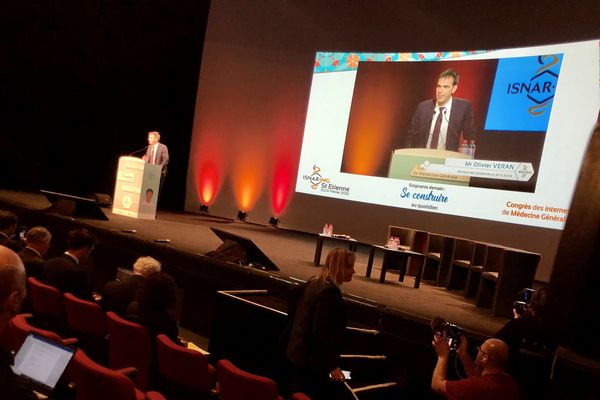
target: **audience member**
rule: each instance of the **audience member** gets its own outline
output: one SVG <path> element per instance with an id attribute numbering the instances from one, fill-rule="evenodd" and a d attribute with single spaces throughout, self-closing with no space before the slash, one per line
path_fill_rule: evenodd
<path id="1" fill-rule="evenodd" d="M 344 381 L 344 375 L 338 364 L 347 323 L 345 307 L 340 287 L 345 282 L 350 282 L 354 273 L 355 254 L 348 250 L 336 248 L 330 251 L 321 272 L 320 276 L 311 278 L 289 303 L 288 311 L 291 325 L 286 355 L 293 369 L 291 388 L 293 392 L 304 392 L 312 399 L 335 399 L 344 398 L 345 387 L 339 383 Z"/>
<path id="2" fill-rule="evenodd" d="M 161 270 L 161 263 L 151 257 L 139 257 L 133 265 L 133 274 L 125 277 L 125 278 L 107 283 L 102 294 L 101 305 L 105 311 L 113 311 L 119 315 L 124 316 L 129 304 L 135 300 L 137 292 L 145 278 Z"/>
<path id="3" fill-rule="evenodd" d="M 86 228 L 78 228 L 69 232 L 67 240 L 67 251 L 61 256 L 51 259 L 43 266 L 41 275 L 42 281 L 49 285 L 53 286 L 63 293 L 68 292 L 80 298 L 88 300 L 93 300 L 92 294 L 90 289 L 89 276 L 88 272 L 82 263 L 88 259 L 95 245 L 95 240 Z"/>
<path id="4" fill-rule="evenodd" d="M 25 243 L 19 239 L 17 240 L 13 238 L 16 229 L 18 224 L 18 217 L 13 213 L 9 211 L 0 210 L 0 245 L 7 247 L 12 250 L 16 252 L 20 251 L 25 247 Z"/>
<path id="5" fill-rule="evenodd" d="M 6 335 L 10 319 L 18 313 L 26 292 L 25 275 L 25 270 L 22 262 L 16 253 L 4 246 L 0 246 L 0 336 Z M 37 397 L 22 379 L 14 374 L 11 367 L 12 363 L 12 358 L 10 354 L 0 350 L 0 397 L 4 400 L 22 400 L 37 399 Z"/>
<path id="6" fill-rule="evenodd" d="M 171 276 L 163 272 L 157 272 L 147 276 L 143 281 L 137 293 L 137 300 L 131 303 L 126 310 L 126 318 L 132 321 L 145 325 L 152 337 L 154 337 L 159 334 L 164 334 L 170 338 L 173 342 L 183 344 L 179 338 L 178 328 L 174 314 L 176 302 L 176 286 L 175 282 Z"/>
<path id="7" fill-rule="evenodd" d="M 27 277 L 33 277 L 39 279 L 45 260 L 44 258 L 47 253 L 50 246 L 51 238 L 51 233 L 46 228 L 38 226 L 28 230 L 25 235 L 26 247 L 18 253 L 25 266 Z"/>
<path id="8" fill-rule="evenodd" d="M 516 355 L 521 349 L 529 351 L 540 352 L 550 352 L 554 350 L 555 344 L 551 333 L 546 325 L 546 319 L 545 312 L 548 301 L 548 287 L 543 287 L 534 292 L 530 303 L 521 316 L 513 309 L 514 318 L 504 325 L 494 336 L 508 344 L 511 350 L 511 355 Z"/>
<path id="9" fill-rule="evenodd" d="M 435 392 L 448 398 L 457 400 L 466 399 L 504 400 L 517 399 L 519 395 L 518 386 L 511 376 L 503 371 L 509 356 L 509 349 L 507 344 L 498 339 L 487 339 L 479 349 L 474 363 L 467 351 L 468 345 L 465 337 L 461 335 L 461 341 L 456 353 L 467 374 L 467 378 L 453 381 L 447 380 L 447 366 L 450 354 L 450 349 L 447 337 L 436 333 L 433 338 L 432 344 L 437 354 L 438 359 L 432 376 L 431 387 Z"/>
<path id="10" fill-rule="evenodd" d="M 510 349 L 510 361 L 507 366 L 507 371 L 512 374 L 520 387 L 523 397 L 528 398 L 539 396 L 543 396 L 544 390 L 548 390 L 549 380 L 554 351 L 557 345 L 557 341 L 548 325 L 546 315 L 546 309 L 549 299 L 549 291 L 546 286 L 535 291 L 528 306 L 523 311 L 521 315 L 514 309 L 514 318 L 505 324 L 494 336 L 508 344 Z"/>

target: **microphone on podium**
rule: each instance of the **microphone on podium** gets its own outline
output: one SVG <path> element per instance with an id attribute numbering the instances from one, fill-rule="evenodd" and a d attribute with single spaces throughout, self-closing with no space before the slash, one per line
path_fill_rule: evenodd
<path id="1" fill-rule="evenodd" d="M 138 154 L 142 152 L 144 152 L 148 149 L 148 145 L 144 147 L 129 154 L 129 156 L 134 156 L 132 155 Z"/>
<path id="2" fill-rule="evenodd" d="M 460 146 L 460 136 L 454 127 L 450 122 L 448 117 L 447 116 L 447 111 L 445 108 L 443 112 L 443 117 L 446 121 L 447 122 L 447 126 L 450 128 L 451 132 L 457 140 L 457 142 Z"/>

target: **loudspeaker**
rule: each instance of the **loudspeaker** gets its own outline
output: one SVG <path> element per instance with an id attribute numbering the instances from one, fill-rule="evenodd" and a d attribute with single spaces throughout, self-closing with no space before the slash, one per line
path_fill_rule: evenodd
<path id="1" fill-rule="evenodd" d="M 93 196 L 93 200 L 101 207 L 110 207 L 112 204 L 112 200 L 110 196 L 111 195 L 100 193 L 95 193 Z"/>
<path id="2" fill-rule="evenodd" d="M 53 211 L 66 216 L 79 217 L 103 220 L 110 220 L 103 212 L 95 201 L 91 199 L 74 196 L 62 193 L 40 190 L 46 197 L 51 204 L 47 211 Z"/>

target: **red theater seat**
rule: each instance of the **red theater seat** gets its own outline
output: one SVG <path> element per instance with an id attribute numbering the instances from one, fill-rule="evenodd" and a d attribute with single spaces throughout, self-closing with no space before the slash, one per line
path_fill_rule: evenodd
<path id="1" fill-rule="evenodd" d="M 57 288 L 45 284 L 30 276 L 27 280 L 29 292 L 31 297 L 31 305 L 35 319 L 45 328 L 51 329 L 58 332 L 64 332 L 65 328 L 65 314 L 63 296 Z"/>
<path id="2" fill-rule="evenodd" d="M 77 400 L 104 400 L 108 399 L 123 400 L 160 400 L 164 398 L 159 392 L 149 392 L 145 394 L 136 388 L 133 383 L 125 374 L 134 372 L 135 368 L 127 368 L 119 370 L 112 370 L 98 364 L 92 360 L 81 350 L 77 350 L 72 361 L 71 372 L 75 386 L 76 396 Z"/>
<path id="3" fill-rule="evenodd" d="M 161 334 L 156 337 L 156 346 L 158 366 L 160 376 L 166 380 L 169 384 L 173 384 L 183 389 L 202 394 L 208 394 L 214 388 L 216 380 L 216 371 L 214 367 L 208 363 L 207 357 L 198 351 L 185 348 L 174 343 L 165 334 Z"/>
<path id="4" fill-rule="evenodd" d="M 109 364 L 110 368 L 115 369 L 130 367 L 136 368 L 137 372 L 134 379 L 135 386 L 141 390 L 146 390 L 149 384 L 150 376 L 150 367 L 153 349 L 151 339 L 148 331 L 143 325 L 128 321 L 109 311 L 106 313 L 109 338 Z"/>
<path id="5" fill-rule="evenodd" d="M 217 372 L 219 384 L 218 392 L 221 400 L 284 400 L 279 394 L 277 386 L 271 379 L 246 372 L 233 365 L 230 361 L 223 359 L 218 362 L 217 367 Z"/>

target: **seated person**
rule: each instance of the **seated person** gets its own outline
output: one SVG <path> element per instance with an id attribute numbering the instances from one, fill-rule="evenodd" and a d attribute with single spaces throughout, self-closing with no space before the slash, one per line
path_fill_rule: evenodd
<path id="1" fill-rule="evenodd" d="M 124 316 L 127 308 L 130 303 L 136 299 L 136 295 L 142 283 L 146 277 L 161 270 L 161 263 L 152 257 L 139 257 L 133 265 L 133 274 L 119 280 L 108 282 L 105 286 L 100 303 L 102 307 L 105 311 L 113 311 L 119 315 Z"/>
<path id="2" fill-rule="evenodd" d="M 56 287 L 62 293 L 68 292 L 82 299 L 93 301 L 93 297 L 90 287 L 88 270 L 81 264 L 89 259 L 90 255 L 94 248 L 95 244 L 95 240 L 88 230 L 84 228 L 78 228 L 69 232 L 67 240 L 67 251 L 61 256 L 51 259 L 42 267 L 41 280 L 48 285 Z"/>
<path id="3" fill-rule="evenodd" d="M 9 211 L 0 210 L 0 245 L 4 246 L 18 253 L 20 251 L 25 247 L 25 242 L 19 239 L 18 240 L 14 238 L 15 231 L 18 224 L 18 217 L 13 213 Z"/>
<path id="4" fill-rule="evenodd" d="M 51 238 L 51 233 L 44 227 L 39 226 L 29 229 L 25 235 L 26 246 L 22 251 L 18 253 L 25 266 L 27 277 L 32 277 L 39 279 L 43 266 L 46 261 L 44 258 L 47 253 L 50 246 Z"/>
<path id="5" fill-rule="evenodd" d="M 0 337 L 4 337 L 9 329 L 10 319 L 19 313 L 21 304 L 25 296 L 26 290 L 25 269 L 19 257 L 12 251 L 4 246 L 0 246 Z M 4 400 L 32 400 L 37 398 L 25 380 L 14 374 L 11 367 L 12 363 L 12 355 L 4 349 L 0 349 L 0 398 Z"/>
<path id="6" fill-rule="evenodd" d="M 467 378 L 454 381 L 447 380 L 447 366 L 450 354 L 450 348 L 446 337 L 435 333 L 432 344 L 438 356 L 437 362 L 432 376 L 431 387 L 437 393 L 449 399 L 468 399 L 503 400 L 518 399 L 519 395 L 518 386 L 511 376 L 503 371 L 509 356 L 509 349 L 507 344 L 498 339 L 487 339 L 478 350 L 477 356 L 474 363 L 467 351 L 468 345 L 465 337 L 461 334 L 461 341 L 456 353 L 467 374 Z"/>
<path id="7" fill-rule="evenodd" d="M 147 328 L 152 338 L 160 334 L 164 334 L 175 343 L 182 345 L 184 344 L 178 336 L 178 328 L 174 314 L 174 310 L 176 303 L 176 286 L 175 282 L 171 276 L 163 272 L 157 272 L 146 277 L 142 283 L 138 292 L 136 301 L 132 302 L 128 307 L 125 314 L 125 318 L 143 325 Z"/>

